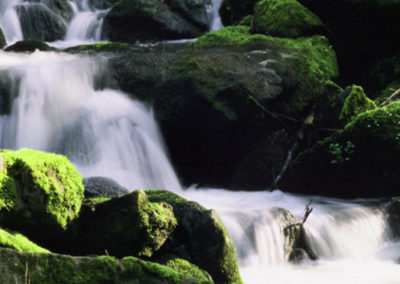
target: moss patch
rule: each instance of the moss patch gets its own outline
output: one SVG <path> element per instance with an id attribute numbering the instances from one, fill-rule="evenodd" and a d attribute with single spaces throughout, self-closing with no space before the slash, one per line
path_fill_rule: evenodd
<path id="1" fill-rule="evenodd" d="M 353 85 L 353 86 L 349 87 L 345 90 L 348 94 L 346 98 L 342 109 L 340 114 L 339 119 L 346 123 L 347 123 L 354 119 L 358 115 L 363 112 L 377 108 L 376 104 L 366 96 L 362 87 Z"/>
<path id="2" fill-rule="evenodd" d="M 306 35 L 310 35 L 320 33 L 322 24 L 319 18 L 298 2 L 295 0 L 263 0 L 256 3 L 254 11 L 254 24 L 255 32 L 274 36 L 291 38 Z"/>
<path id="3" fill-rule="evenodd" d="M 0 246 L 2 247 L 11 248 L 16 250 L 20 252 L 35 253 L 50 253 L 48 250 L 41 247 L 37 245 L 32 242 L 27 238 L 21 234 L 17 232 L 10 231 L 5 229 L 0 229 Z"/>
<path id="4" fill-rule="evenodd" d="M 77 46 L 68 48 L 63 51 L 70 52 L 94 52 L 92 53 L 101 52 L 110 52 L 112 53 L 129 51 L 131 48 L 127 44 L 115 42 L 103 42 L 101 43 L 82 45 Z"/>
<path id="5" fill-rule="evenodd" d="M 99 284 L 146 283 L 206 283 L 194 277 L 189 277 L 179 273 L 168 267 L 158 264 L 142 260 L 132 257 L 128 257 L 121 260 L 108 256 L 86 257 L 73 257 L 64 255 L 46 254 L 35 254 L 21 253 L 8 249 L 0 249 L 0 256 L 2 260 L 0 263 L 0 281 L 3 283 L 25 283 L 27 279 L 32 283 L 37 283 L 60 284 L 64 283 L 73 284 L 80 284 L 95 283 Z"/>

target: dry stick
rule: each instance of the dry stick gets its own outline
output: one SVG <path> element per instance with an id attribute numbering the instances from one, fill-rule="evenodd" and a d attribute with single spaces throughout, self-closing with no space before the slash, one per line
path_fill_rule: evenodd
<path id="1" fill-rule="evenodd" d="M 28 261 L 26 261 L 26 265 L 25 276 L 25 284 L 30 284 L 29 269 Z"/>
<path id="2" fill-rule="evenodd" d="M 397 99 L 400 94 L 400 89 L 397 89 L 393 94 L 379 105 L 379 107 L 382 107 L 389 104 L 395 100 Z"/>

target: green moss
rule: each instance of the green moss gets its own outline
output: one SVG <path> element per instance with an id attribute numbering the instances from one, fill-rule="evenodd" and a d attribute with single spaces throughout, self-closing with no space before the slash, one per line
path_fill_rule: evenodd
<path id="1" fill-rule="evenodd" d="M 244 17 L 238 21 L 234 23 L 234 25 L 243 26 L 249 26 L 250 28 L 252 21 L 253 15 L 248 15 Z"/>
<path id="2" fill-rule="evenodd" d="M 360 114 L 360 113 L 377 108 L 376 104 L 366 96 L 362 87 L 353 85 L 347 89 L 349 93 L 344 103 L 342 110 L 340 114 L 339 119 L 346 123 L 350 122 L 352 120 Z"/>
<path id="3" fill-rule="evenodd" d="M 0 248 L 0 256 L 2 260 L 0 263 L 0 283 L 27 283 L 27 281 L 34 283 L 59 284 L 85 284 L 89 283 L 104 284 L 143 283 L 209 283 L 193 276 L 189 277 L 172 269 L 169 267 L 131 257 L 127 257 L 121 260 L 108 256 L 86 257 L 73 257 L 64 255 L 48 254 L 35 254 L 21 253 L 8 249 Z"/>
<path id="4" fill-rule="evenodd" d="M 1 219 L 4 225 L 10 228 L 21 232 L 38 242 L 42 237 L 47 238 L 51 238 L 50 233 L 54 234 L 65 229 L 70 222 L 78 216 L 83 196 L 83 190 L 82 179 L 79 173 L 66 157 L 59 155 L 26 149 L 18 151 L 4 150 L 0 151 L 0 207 Z M 35 230 L 38 226 L 41 230 Z"/>
<path id="5" fill-rule="evenodd" d="M 165 255 L 160 258 L 156 259 L 157 262 L 162 264 L 171 268 L 175 271 L 187 276 L 196 278 L 206 282 L 212 282 L 212 279 L 210 275 L 205 271 L 201 269 L 200 268 L 184 259 L 179 258 L 173 255 Z"/>
<path id="6" fill-rule="evenodd" d="M 250 34 L 250 28 L 246 26 L 229 26 L 222 29 L 215 31 L 207 33 L 199 38 L 194 42 L 190 43 L 189 46 L 194 47 L 211 47 L 229 45 L 241 44 L 244 40 L 248 39 L 251 35 Z"/>
<path id="7" fill-rule="evenodd" d="M 321 28 L 322 24 L 319 18 L 313 14 L 305 7 L 295 0 L 261 0 L 255 5 L 254 14 L 254 22 L 255 32 L 280 37 L 291 37 L 291 38 L 300 36 L 314 34 Z"/>
<path id="8" fill-rule="evenodd" d="M 70 52 L 123 52 L 131 50 L 131 49 L 127 44 L 115 42 L 103 42 L 101 43 L 82 45 L 77 46 L 68 48 L 63 51 Z"/>
<path id="9" fill-rule="evenodd" d="M 7 230 L 3 229 L 0 229 L 0 246 L 14 249 L 20 252 L 37 253 L 50 253 L 49 251 L 37 245 L 32 242 L 27 238 L 21 234 L 20 233 Z"/>

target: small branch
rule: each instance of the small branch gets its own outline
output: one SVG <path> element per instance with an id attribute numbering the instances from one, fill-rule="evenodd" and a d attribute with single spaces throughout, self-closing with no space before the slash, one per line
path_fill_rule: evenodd
<path id="1" fill-rule="evenodd" d="M 312 202 L 312 200 L 310 200 L 310 201 L 306 206 L 306 210 L 304 215 L 303 220 L 301 223 L 301 227 L 303 227 L 303 226 L 306 221 L 308 217 L 311 213 L 313 210 L 313 208 L 310 208 L 310 206 Z"/>
<path id="2" fill-rule="evenodd" d="M 29 269 L 28 261 L 26 261 L 25 277 L 25 284 L 30 284 Z"/>
<path id="3" fill-rule="evenodd" d="M 379 107 L 382 107 L 389 104 L 394 101 L 398 99 L 399 99 L 400 91 L 400 89 L 397 89 L 393 94 L 379 105 Z"/>

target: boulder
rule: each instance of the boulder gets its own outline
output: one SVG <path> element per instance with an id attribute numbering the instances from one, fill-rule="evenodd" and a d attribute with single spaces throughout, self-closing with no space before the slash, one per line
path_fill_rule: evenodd
<path id="1" fill-rule="evenodd" d="M 174 164 L 180 177 L 189 184 L 196 183 L 221 186 L 231 186 L 230 182 L 237 166 L 253 148 L 265 139 L 265 133 L 273 133 L 282 129 L 293 130 L 301 123 L 320 94 L 321 85 L 337 76 L 337 67 L 335 54 L 324 36 L 302 37 L 295 39 L 284 39 L 261 35 L 251 35 L 248 27 L 236 26 L 209 33 L 188 45 L 164 45 L 136 48 L 112 59 L 113 77 L 122 90 L 153 105 Z"/>
<path id="2" fill-rule="evenodd" d="M 321 20 L 316 15 L 312 13 L 305 7 L 295 0 L 263 0 L 256 3 L 254 10 L 254 32 L 257 33 L 280 37 L 285 37 L 292 38 L 300 36 L 319 34 L 324 34 L 323 27 Z"/>
<path id="3" fill-rule="evenodd" d="M 400 128 L 400 103 L 395 102 L 384 107 L 371 110 L 361 113 L 342 129 L 331 136 L 318 142 L 311 148 L 300 154 L 292 163 L 287 174 L 280 185 L 282 189 L 294 192 L 299 192 L 307 194 L 325 195 L 338 197 L 351 198 L 397 196 L 399 187 L 398 173 L 400 169 L 397 161 L 400 156 L 399 132 Z"/>
<path id="4" fill-rule="evenodd" d="M 17 5 L 16 9 L 20 21 L 24 39 L 29 40 L 52 41 L 63 39 L 65 35 L 67 28 L 67 22 L 60 16 L 51 11 L 47 6 L 42 3 L 30 3 L 28 4 Z"/>
<path id="5" fill-rule="evenodd" d="M 83 179 L 83 183 L 85 190 L 85 197 L 103 196 L 110 197 L 127 194 L 130 191 L 113 180 L 109 178 L 103 177 L 91 177 Z"/>
<path id="6" fill-rule="evenodd" d="M 203 269 L 207 271 L 211 276 L 215 283 L 243 283 L 240 276 L 238 262 L 234 245 L 224 225 L 217 214 L 214 210 L 208 210 L 195 202 L 189 201 L 171 192 L 159 190 L 151 190 L 146 192 L 151 202 L 161 203 L 166 202 L 171 205 L 178 224 L 176 229 L 157 255 L 170 254 L 185 259 Z"/>
<path id="7" fill-rule="evenodd" d="M 42 283 L 55 284 L 66 283 L 77 284 L 96 283 L 101 284 L 112 283 L 116 284 L 133 283 L 213 283 L 206 279 L 193 276 L 187 276 L 172 269 L 172 268 L 155 263 L 138 259 L 134 257 L 126 257 L 122 259 L 117 259 L 110 256 L 75 257 L 57 254 L 41 254 L 21 253 L 10 249 L 0 248 L 0 283 Z"/>
<path id="8" fill-rule="evenodd" d="M 206 12 L 206 6 L 204 1 L 165 1 L 151 0 L 147 1 L 141 0 L 123 0 L 116 3 L 104 19 L 103 36 L 112 41 L 125 42 L 134 43 L 138 41 L 153 41 L 170 39 L 193 38 L 199 36 L 209 28 L 203 22 L 200 26 L 198 16 L 200 11 Z"/>
<path id="9" fill-rule="evenodd" d="M 19 41 L 12 45 L 8 46 L 5 50 L 5 51 L 12 52 L 34 52 L 35 50 L 46 51 L 52 50 L 52 49 L 49 45 L 42 41 L 36 40 L 25 40 L 23 41 Z"/>
<path id="10" fill-rule="evenodd" d="M 69 22 L 72 18 L 74 14 L 71 6 L 68 0 L 25 0 L 25 5 L 30 5 L 26 3 L 40 3 L 46 6 L 53 13 L 59 16 L 67 22 Z"/>
<path id="11" fill-rule="evenodd" d="M 82 179 L 76 169 L 64 156 L 26 149 L 17 151 L 5 150 L 0 150 L 0 178 L 2 181 L 0 191 L 0 223 L 9 228 L 17 230 L 25 234 L 36 241 L 51 238 L 50 232 L 63 231 L 78 215 L 83 197 L 83 190 Z"/>
<path id="12" fill-rule="evenodd" d="M 73 236 L 68 238 L 75 244 L 65 247 L 67 253 L 72 253 L 76 255 L 98 254 L 102 254 L 106 251 L 112 255 L 119 257 L 128 256 L 151 257 L 163 244 L 176 227 L 177 223 L 170 205 L 163 203 L 158 204 L 149 201 L 145 193 L 140 189 L 129 194 L 111 199 L 104 199 L 100 202 L 86 200 L 76 224 L 71 229 Z"/>
<path id="13" fill-rule="evenodd" d="M 400 236 L 400 198 L 398 197 L 392 197 L 384 206 L 384 211 L 387 217 L 388 223 L 393 234 L 394 239 L 395 238 L 399 238 Z"/>

